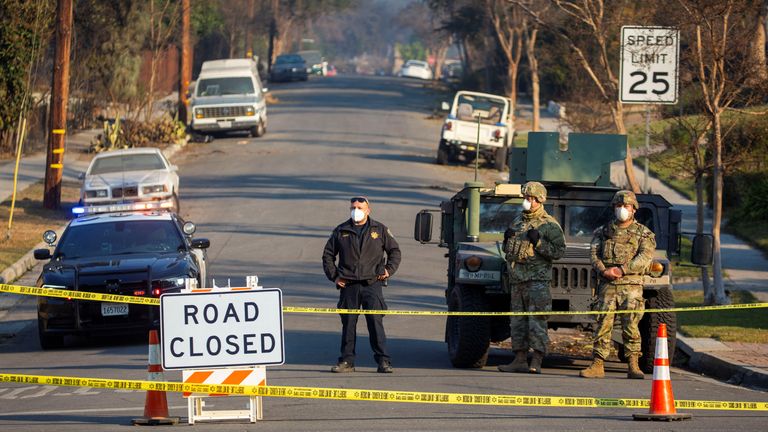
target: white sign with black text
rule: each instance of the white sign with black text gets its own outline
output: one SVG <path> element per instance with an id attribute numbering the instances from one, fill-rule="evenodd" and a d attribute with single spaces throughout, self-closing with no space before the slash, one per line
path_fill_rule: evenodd
<path id="1" fill-rule="evenodd" d="M 624 103 L 665 104 L 677 104 L 678 93 L 679 35 L 679 30 L 672 28 L 654 27 L 623 26 L 621 32 L 621 62 L 620 85 L 620 100 Z"/>
<path id="2" fill-rule="evenodd" d="M 284 346 L 281 290 L 274 288 L 251 290 L 214 290 L 209 292 L 165 294 L 160 297 L 162 360 L 163 369 L 190 369 L 283 364 L 285 359 Z"/>

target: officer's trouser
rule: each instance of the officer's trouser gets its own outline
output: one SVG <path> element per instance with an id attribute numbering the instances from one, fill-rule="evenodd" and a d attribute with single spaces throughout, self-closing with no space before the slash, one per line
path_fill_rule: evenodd
<path id="1" fill-rule="evenodd" d="M 340 289 L 339 308 L 350 309 L 379 310 L 387 310 L 383 295 L 381 281 L 376 281 L 370 284 L 365 281 L 352 281 L 347 283 L 345 287 Z M 375 359 L 378 365 L 384 360 L 389 360 L 390 358 L 387 352 L 385 331 L 383 325 L 383 314 L 364 314 L 368 330 L 370 345 L 374 353 Z M 355 314 L 340 314 L 342 324 L 341 353 L 340 361 L 346 361 L 354 365 L 356 353 L 356 328 L 359 315 Z"/>

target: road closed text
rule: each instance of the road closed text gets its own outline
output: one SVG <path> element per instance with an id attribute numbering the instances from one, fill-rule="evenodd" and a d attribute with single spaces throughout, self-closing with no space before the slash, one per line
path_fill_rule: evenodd
<path id="1" fill-rule="evenodd" d="M 169 369 L 276 364 L 281 364 L 284 360 L 281 293 L 276 289 L 263 289 L 259 290 L 239 291 L 222 290 L 213 292 L 170 294 L 161 297 L 162 343 L 163 368 Z"/>
<path id="2" fill-rule="evenodd" d="M 225 337 L 211 335 L 206 338 L 191 336 L 186 339 L 182 337 L 173 337 L 170 342 L 170 354 L 175 357 L 181 357 L 188 355 L 193 357 L 206 355 L 213 356 L 219 355 L 222 351 L 230 355 L 266 353 L 272 352 L 276 345 L 276 339 L 274 335 L 269 333 L 247 333 L 243 334 L 230 334 Z M 220 324 L 248 322 L 255 322 L 259 314 L 258 305 L 254 302 L 245 302 L 240 304 L 229 303 L 222 312 L 216 304 L 207 304 L 201 307 L 194 305 L 184 305 L 184 326 L 207 324 Z"/>

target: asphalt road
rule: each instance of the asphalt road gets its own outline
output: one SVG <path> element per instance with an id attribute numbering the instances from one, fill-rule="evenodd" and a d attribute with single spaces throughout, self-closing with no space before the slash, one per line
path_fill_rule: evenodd
<path id="1" fill-rule="evenodd" d="M 441 122 L 427 118 L 430 110 L 442 98 L 416 81 L 375 78 L 336 77 L 297 84 L 270 85 L 280 104 L 270 106 L 269 129 L 265 138 L 226 137 L 207 144 L 192 144 L 175 162 L 180 166 L 182 215 L 198 224 L 198 236 L 211 238 L 209 273 L 219 285 L 242 285 L 246 275 L 257 274 L 263 286 L 282 288 L 284 305 L 335 307 L 337 292 L 323 275 L 320 260 L 323 246 L 332 228 L 348 217 L 348 197 L 359 194 L 370 197 L 373 217 L 388 225 L 400 242 L 405 260 L 385 292 L 390 309 L 444 310 L 443 294 L 446 265 L 442 248 L 417 244 L 412 238 L 414 216 L 421 208 L 434 208 L 474 173 L 467 167 L 434 165 L 433 160 Z M 329 373 L 338 353 L 341 326 L 337 315 L 285 314 L 285 319 L 286 365 L 268 368 L 269 384 L 347 388 L 610 398 L 649 398 L 652 380 L 626 381 L 624 365 L 610 365 L 607 379 L 587 381 L 577 376 L 584 362 L 552 357 L 546 358 L 543 375 L 501 374 L 495 366 L 512 360 L 508 352 L 493 351 L 487 367 L 478 371 L 451 368 L 443 339 L 444 317 L 385 317 L 395 374 L 377 374 L 363 323 L 359 325 L 357 373 L 340 375 Z M 662 427 L 666 430 L 763 430 L 768 414 L 693 410 L 694 419 L 685 423 L 655 424 L 632 422 L 633 409 L 510 408 L 479 406 L 357 402 L 275 398 L 265 400 L 265 420 L 252 427 L 239 423 L 196 425 L 199 430 L 380 430 L 645 430 Z M 0 334 L 13 327 L 16 336 L 0 341 L 0 364 L 6 373 L 146 379 L 146 336 L 115 341 L 109 338 L 79 341 L 82 345 L 43 353 L 37 344 L 34 299 L 25 299 L 0 323 Z M 0 384 L 0 429 L 21 431 L 54 430 L 121 430 L 143 411 L 145 393 Z M 694 400 L 766 401 L 766 394 L 702 378 L 673 368 L 672 379 L 676 398 Z M 186 401 L 177 394 L 168 394 L 172 415 L 186 416 Z M 245 404 L 243 398 L 209 400 L 207 409 Z M 489 185 L 499 174 L 486 168 L 481 176 Z M 166 379 L 180 381 L 180 372 L 166 372 Z"/>

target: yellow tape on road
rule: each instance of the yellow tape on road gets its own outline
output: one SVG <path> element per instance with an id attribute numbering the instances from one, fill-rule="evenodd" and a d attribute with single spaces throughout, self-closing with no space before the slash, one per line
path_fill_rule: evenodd
<path id="1" fill-rule="evenodd" d="M 649 408 L 649 399 L 609 398 L 598 398 L 574 396 L 552 396 L 420 392 L 409 391 L 283 386 L 256 386 L 201 384 L 187 384 L 179 382 L 165 382 L 134 380 L 12 374 L 0 374 L 0 383 L 11 383 L 142 391 L 150 390 L 172 392 L 216 393 L 246 396 L 252 396 L 363 401 L 442 404 L 451 405 L 480 405 L 522 407 L 600 408 Z M 692 400 L 679 400 L 674 403 L 677 408 L 686 409 L 741 411 L 768 411 L 768 402 Z"/>
<path id="2" fill-rule="evenodd" d="M 561 315 L 569 316 L 574 315 L 627 314 L 637 312 L 630 310 L 604 311 L 551 311 L 529 312 L 470 312 L 448 311 L 419 311 L 397 310 L 365 310 L 309 307 L 299 307 L 283 306 L 283 313 L 347 314 L 370 314 L 393 315 L 428 316 L 527 316 L 544 315 L 548 316 Z M 4 284 L 0 284 L 0 292 L 7 292 L 17 294 L 63 298 L 77 300 L 102 301 L 109 302 L 159 306 L 160 302 L 159 298 L 108 294 L 50 288 L 30 287 Z M 656 313 L 661 312 L 685 312 L 731 310 L 768 308 L 768 303 L 753 303 L 711 306 L 699 306 L 680 308 L 656 309 L 645 309 L 644 312 Z"/>

